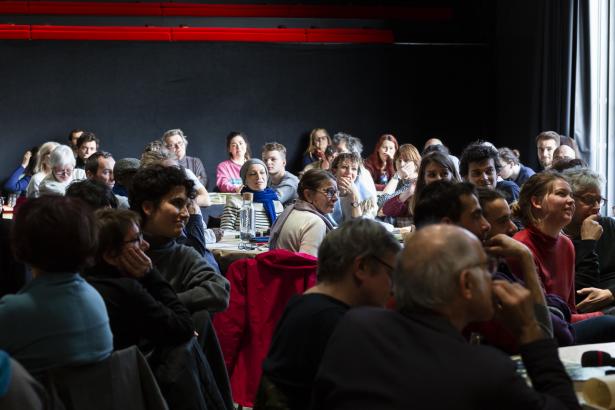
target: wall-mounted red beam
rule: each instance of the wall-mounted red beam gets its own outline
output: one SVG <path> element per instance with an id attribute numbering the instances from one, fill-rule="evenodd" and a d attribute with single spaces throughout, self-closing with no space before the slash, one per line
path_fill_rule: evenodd
<path id="1" fill-rule="evenodd" d="M 388 6 L 368 5 L 364 6 L 352 5 L 314 5 L 292 4 L 285 5 L 213 4 L 172 3 L 165 2 L 155 3 L 80 2 L 74 1 L 0 1 L 0 14 L 21 15 L 87 15 L 110 16 L 166 16 L 217 17 L 262 17 L 295 18 L 376 19 L 431 22 L 452 20 L 453 16 L 453 7 Z"/>
<path id="2" fill-rule="evenodd" d="M 394 42 L 394 36 L 390 30 L 370 29 L 298 29 L 276 28 L 202 28 L 136 27 L 96 26 L 62 26 L 40 25 L 0 25 L 0 39 L 43 40 L 78 40 L 155 41 L 221 41 L 244 42 L 286 42 L 309 43 L 374 43 L 385 44 Z"/>

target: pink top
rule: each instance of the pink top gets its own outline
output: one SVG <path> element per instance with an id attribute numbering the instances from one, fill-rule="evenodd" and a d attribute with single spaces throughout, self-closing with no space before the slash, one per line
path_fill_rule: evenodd
<path id="1" fill-rule="evenodd" d="M 235 163 L 230 159 L 222 162 L 218 164 L 216 172 L 216 182 L 220 192 L 234 193 L 237 192 L 237 188 L 242 185 L 242 181 L 240 176 L 240 172 L 241 166 Z"/>

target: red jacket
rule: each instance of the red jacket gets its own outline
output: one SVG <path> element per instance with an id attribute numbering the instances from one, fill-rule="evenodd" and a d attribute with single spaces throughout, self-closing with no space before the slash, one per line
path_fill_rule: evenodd
<path id="1" fill-rule="evenodd" d="M 230 303 L 227 310 L 214 316 L 214 324 L 224 356 L 230 379 L 234 401 L 242 406 L 253 407 L 262 371 L 262 362 L 266 357 L 276 325 L 292 295 L 301 293 L 316 284 L 317 258 L 303 253 L 294 253 L 281 248 L 257 255 L 255 259 L 242 259 L 232 263 L 227 272 L 227 277 L 231 285 Z"/>

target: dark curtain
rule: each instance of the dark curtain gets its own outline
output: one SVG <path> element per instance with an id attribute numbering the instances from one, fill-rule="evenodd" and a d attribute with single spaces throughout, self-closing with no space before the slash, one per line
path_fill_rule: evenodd
<path id="1" fill-rule="evenodd" d="M 540 72 L 539 131 L 552 130 L 575 139 L 586 160 L 589 147 L 590 96 L 589 45 L 589 0 L 544 0 L 543 5 L 543 22 L 542 49 L 538 58 L 540 62 Z"/>

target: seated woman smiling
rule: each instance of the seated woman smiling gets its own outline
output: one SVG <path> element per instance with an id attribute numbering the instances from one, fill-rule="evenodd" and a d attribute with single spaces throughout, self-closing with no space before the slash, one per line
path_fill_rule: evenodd
<path id="1" fill-rule="evenodd" d="M 318 250 L 326 234 L 336 226 L 329 215 L 332 211 L 339 195 L 335 178 L 326 171 L 314 169 L 306 172 L 302 177 L 298 186 L 298 193 L 299 199 L 293 204 L 287 207 L 277 220 L 271 231 L 270 249 L 285 249 L 295 252 L 301 252 L 317 256 Z"/>
<path id="2" fill-rule="evenodd" d="M 255 218 L 255 227 L 257 231 L 266 231 L 270 229 L 279 214 L 283 211 L 283 207 L 275 191 L 269 187 L 270 180 L 267 168 L 264 162 L 258 159 L 250 159 L 245 162 L 241 168 L 240 175 L 244 186 L 240 193 L 248 192 L 253 193 L 253 203 Z M 241 208 L 243 200 L 240 196 L 228 196 L 226 204 L 221 219 L 221 228 L 227 230 L 239 230 L 240 226 L 239 212 Z"/>

